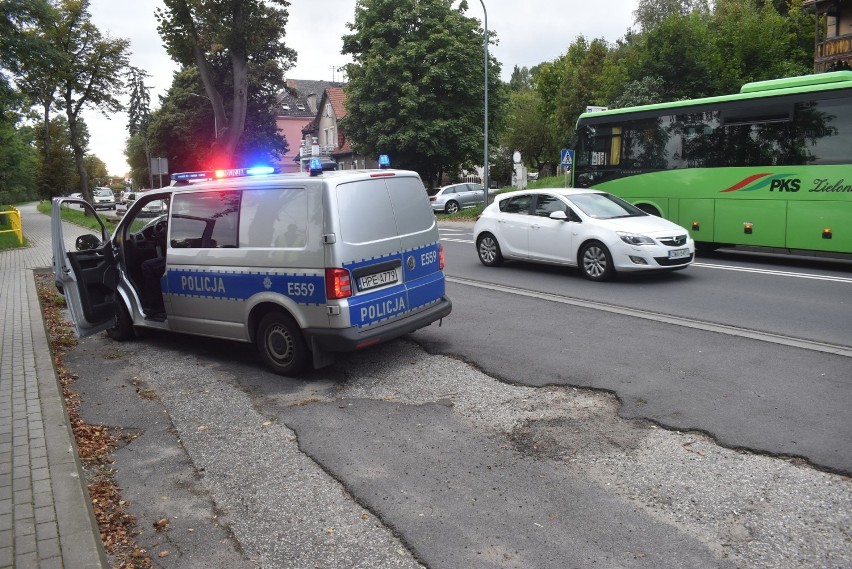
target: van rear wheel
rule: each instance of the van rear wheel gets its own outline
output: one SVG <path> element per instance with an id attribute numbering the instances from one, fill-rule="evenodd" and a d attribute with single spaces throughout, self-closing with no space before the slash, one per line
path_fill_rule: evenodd
<path id="1" fill-rule="evenodd" d="M 259 352 L 265 363 L 276 373 L 280 375 L 291 376 L 299 374 L 304 368 L 308 358 L 308 351 L 302 335 L 301 329 L 291 316 L 279 311 L 267 313 L 262 319 L 257 327 L 256 341 Z"/>

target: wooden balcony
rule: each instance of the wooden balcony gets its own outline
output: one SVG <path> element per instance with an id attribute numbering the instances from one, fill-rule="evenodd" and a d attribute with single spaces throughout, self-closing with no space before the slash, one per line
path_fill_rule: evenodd
<path id="1" fill-rule="evenodd" d="M 816 45 L 815 58 L 815 71 L 819 72 L 824 71 L 838 62 L 844 61 L 848 64 L 852 65 L 852 34 L 845 35 L 826 39 Z"/>

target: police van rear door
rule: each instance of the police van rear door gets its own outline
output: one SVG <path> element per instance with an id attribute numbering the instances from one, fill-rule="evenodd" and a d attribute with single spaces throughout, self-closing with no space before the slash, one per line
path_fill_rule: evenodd
<path id="1" fill-rule="evenodd" d="M 416 312 L 441 299 L 444 294 L 444 279 L 439 267 L 439 238 L 436 221 L 420 178 L 415 173 L 399 171 L 374 173 L 370 178 L 340 184 L 336 187 L 340 237 L 339 245 L 334 248 L 341 263 L 352 274 L 352 297 L 348 300 L 350 323 L 359 327 L 376 325 Z"/>

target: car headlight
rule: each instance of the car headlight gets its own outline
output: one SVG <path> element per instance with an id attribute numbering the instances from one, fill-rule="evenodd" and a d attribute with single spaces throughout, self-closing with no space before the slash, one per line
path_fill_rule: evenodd
<path id="1" fill-rule="evenodd" d="M 629 245 L 651 245 L 655 244 L 654 240 L 646 236 L 635 234 L 623 232 L 617 232 L 617 234 L 623 242 Z"/>

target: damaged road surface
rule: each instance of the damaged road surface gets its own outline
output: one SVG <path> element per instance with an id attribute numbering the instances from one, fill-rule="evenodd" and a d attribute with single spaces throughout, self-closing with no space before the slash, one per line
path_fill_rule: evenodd
<path id="1" fill-rule="evenodd" d="M 81 414 L 89 421 L 131 434 L 115 453 L 116 479 L 137 522 L 139 545 L 149 551 L 155 567 L 438 568 L 711 567 L 852 566 L 852 490 L 848 476 L 821 472 L 804 463 L 723 448 L 701 433 L 668 431 L 647 422 L 618 419 L 619 400 L 609 394 L 559 386 L 525 387 L 497 380 L 454 358 L 429 354 L 409 341 L 398 341 L 344 357 L 333 366 L 294 380 L 275 376 L 258 366 L 252 346 L 166 334 L 120 344 L 101 336 L 85 339 L 65 357 L 66 366 L 80 376 L 74 386 L 81 395 Z"/>

